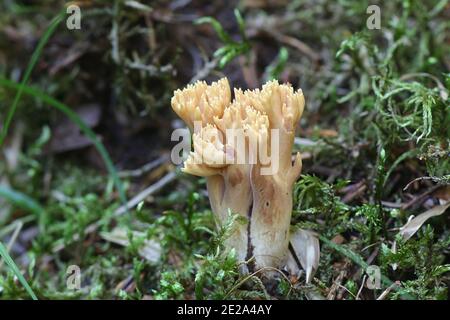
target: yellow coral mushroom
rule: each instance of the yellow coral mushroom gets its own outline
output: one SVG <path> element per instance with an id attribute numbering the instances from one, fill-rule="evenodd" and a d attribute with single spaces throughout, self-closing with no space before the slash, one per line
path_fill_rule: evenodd
<path id="1" fill-rule="evenodd" d="M 172 100 L 172 108 L 186 123 L 193 132 L 193 150 L 184 164 L 183 171 L 194 175 L 206 177 L 211 207 L 219 222 L 224 223 L 230 211 L 246 218 L 246 223 L 235 226 L 234 232 L 226 241 L 227 246 L 236 250 L 238 259 L 242 261 L 253 259 L 254 263 L 248 268 L 284 267 L 288 254 L 289 232 L 292 208 L 292 188 L 301 171 L 301 157 L 298 153 L 293 164 L 291 154 L 296 126 L 302 114 L 305 101 L 301 90 L 294 91 L 291 85 L 270 81 L 260 89 L 243 91 L 239 89 L 234 90 L 234 100 L 231 102 L 231 92 L 227 79 L 225 78 L 208 85 L 204 82 L 198 82 L 174 93 Z"/>
<path id="2" fill-rule="evenodd" d="M 193 130 L 195 121 L 199 121 L 204 125 L 211 123 L 214 116 L 221 116 L 226 106 L 230 105 L 231 93 L 227 78 L 223 78 L 209 86 L 204 81 L 200 81 L 192 85 L 188 85 L 184 90 L 175 90 L 171 103 L 173 109 L 181 119 L 183 119 L 192 131 Z"/>

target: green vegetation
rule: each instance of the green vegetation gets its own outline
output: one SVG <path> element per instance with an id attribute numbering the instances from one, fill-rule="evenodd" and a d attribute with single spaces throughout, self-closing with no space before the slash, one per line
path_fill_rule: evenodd
<path id="1" fill-rule="evenodd" d="M 64 1 L 28 2 L 12 0 L 0 3 L 0 287 L 0 299 L 251 299 L 318 299 L 448 299 L 450 278 L 450 226 L 447 212 L 428 219 L 408 241 L 398 233 L 410 217 L 450 200 L 450 36 L 449 1 L 400 0 L 381 3 L 381 30 L 369 30 L 366 25 L 368 1 L 277 1 L 266 7 L 256 0 L 204 6 L 192 1 L 178 7 L 170 1 L 156 1 L 149 6 L 133 1 L 83 1 L 82 30 L 68 30 L 65 25 Z M 245 276 L 239 274 L 242 262 L 237 261 L 233 251 L 225 252 L 223 242 L 239 219 L 230 212 L 228 225 L 217 231 L 206 192 L 205 181 L 179 173 L 167 158 L 171 148 L 170 134 L 177 125 L 169 103 L 174 90 L 195 79 L 210 80 L 226 75 L 233 87 L 253 88 L 272 78 L 302 88 L 307 102 L 295 145 L 303 154 L 303 174 L 295 186 L 292 225 L 317 232 L 321 245 L 320 264 L 311 284 L 306 284 L 304 273 L 297 277 L 278 269 L 279 281 L 274 288 L 267 288 L 258 276 L 265 270 Z M 373 290 L 363 286 L 368 265 L 380 266 L 381 288 Z M 77 265 L 81 271 L 81 289 L 67 289 L 68 266 Z M 123 205 L 150 187 L 147 195 L 128 208 Z"/>

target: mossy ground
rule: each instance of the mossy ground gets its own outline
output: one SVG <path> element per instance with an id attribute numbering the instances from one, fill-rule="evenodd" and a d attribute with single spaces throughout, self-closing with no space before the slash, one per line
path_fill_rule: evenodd
<path id="1" fill-rule="evenodd" d="M 82 30 L 68 30 L 62 21 L 43 49 L 28 84 L 76 110 L 108 150 L 129 200 L 176 169 L 177 175 L 137 206 L 117 216 L 121 202 L 118 190 L 97 150 L 64 115 L 34 94 L 22 95 L 0 155 L 0 241 L 9 247 L 10 254 L 39 299 L 194 299 L 254 298 L 305 299 L 321 297 L 332 299 L 376 299 L 390 286 L 387 280 L 375 291 L 364 287 L 364 264 L 378 265 L 385 279 L 399 283 L 382 298 L 448 299 L 450 277 L 450 224 L 446 213 L 428 220 L 412 238 L 405 242 L 396 234 L 409 218 L 450 199 L 450 45 L 450 4 L 446 1 L 386 1 L 378 3 L 381 10 L 381 29 L 369 30 L 366 26 L 368 1 L 274 1 L 272 6 L 253 0 L 207 5 L 199 1 L 152 1 L 149 5 L 117 0 L 113 1 L 82 1 Z M 303 88 L 307 104 L 299 129 L 296 147 L 304 154 L 303 174 L 295 186 L 293 225 L 318 232 L 321 240 L 321 262 L 312 284 L 305 284 L 305 278 L 281 277 L 275 291 L 268 292 L 257 276 L 240 277 L 233 253 L 224 253 L 221 245 L 229 230 L 216 230 L 203 180 L 182 174 L 166 159 L 172 145 L 170 134 L 178 124 L 169 104 L 173 91 L 194 79 L 214 80 L 226 75 L 234 87 L 253 88 L 272 78 Z M 50 21 L 63 7 L 64 1 L 9 1 L 0 3 L 0 76 L 20 82 L 39 40 L 43 38 Z M 0 265 L 0 299 L 30 298 L 7 264 Z M 0 85 L 0 124 L 2 128 L 17 92 Z M 81 269 L 81 290 L 68 289 L 67 268 L 73 264 Z M 151 170 L 130 171 L 157 159 L 163 159 Z M 11 197 L 10 190 L 29 198 Z M 394 240 L 397 244 L 396 253 L 391 250 Z M 142 246 L 150 251 L 143 255 Z"/>

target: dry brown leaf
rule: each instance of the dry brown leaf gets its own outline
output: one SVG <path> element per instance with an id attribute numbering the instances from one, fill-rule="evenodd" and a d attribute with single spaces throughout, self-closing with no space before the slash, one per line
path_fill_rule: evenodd
<path id="1" fill-rule="evenodd" d="M 344 237 L 341 235 L 340 234 L 336 235 L 335 237 L 333 237 L 331 241 L 339 245 L 344 243 L 346 241 Z"/>
<path id="2" fill-rule="evenodd" d="M 447 186 L 437 189 L 433 194 L 434 197 L 441 199 L 444 201 L 450 201 L 450 185 L 448 186 Z"/>
<path id="3" fill-rule="evenodd" d="M 79 127 L 68 118 L 64 117 L 52 130 L 52 137 L 48 146 L 49 150 L 48 151 L 59 153 L 76 150 L 92 145 L 92 141 L 81 132 Z M 88 104 L 80 107 L 75 110 L 78 115 L 89 128 L 92 128 L 98 125 L 101 117 L 101 106 L 97 104 Z"/>

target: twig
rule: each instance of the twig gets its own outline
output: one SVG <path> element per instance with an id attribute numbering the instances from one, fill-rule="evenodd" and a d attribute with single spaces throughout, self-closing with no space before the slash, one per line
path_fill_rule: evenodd
<path id="1" fill-rule="evenodd" d="M 17 228 L 17 224 L 21 224 L 23 225 L 36 219 L 36 216 L 32 215 L 31 215 L 20 218 L 19 218 L 14 221 L 14 223 L 8 224 L 10 225 L 3 227 L 5 228 L 0 229 L 0 238 L 4 237 L 4 236 Z"/>
<path id="2" fill-rule="evenodd" d="M 376 300 L 384 300 L 385 297 L 389 294 L 392 289 L 396 288 L 400 285 L 398 281 L 392 284 L 385 290 L 383 292 Z"/>
<path id="3" fill-rule="evenodd" d="M 117 0 L 114 3 L 112 27 L 109 37 L 111 44 L 111 56 L 113 60 L 116 64 L 120 64 L 119 39 L 119 21 L 118 23 L 119 17 L 118 19 L 119 13 L 119 1 Z"/>
<path id="4" fill-rule="evenodd" d="M 342 202 L 347 203 L 351 202 L 353 200 L 363 194 L 367 187 L 364 182 L 362 182 L 357 184 L 355 190 L 352 191 L 348 193 L 343 197 Z"/>
<path id="5" fill-rule="evenodd" d="M 397 208 L 397 209 L 402 207 L 405 204 L 401 203 L 397 203 L 386 201 L 381 201 L 381 204 L 386 207 L 393 208 Z"/>
<path id="6" fill-rule="evenodd" d="M 415 197 L 410 201 L 403 205 L 402 205 L 401 209 L 404 210 L 408 209 L 416 205 L 420 205 L 430 194 L 434 192 L 441 187 L 443 187 L 440 185 L 435 185 L 423 193 L 416 197 Z"/>
<path id="7" fill-rule="evenodd" d="M 366 279 L 366 277 L 368 276 L 364 275 L 362 281 L 362 283 L 360 287 L 356 296 L 355 300 L 359 300 L 359 297 L 363 289 Z"/>
<path id="8" fill-rule="evenodd" d="M 169 73 L 173 71 L 173 66 L 170 64 L 165 65 L 160 67 L 157 67 L 153 65 L 146 65 L 136 61 L 128 63 L 127 62 L 127 66 L 131 69 L 139 70 L 147 72 L 150 76 L 156 76 L 162 74 Z"/>
<path id="9" fill-rule="evenodd" d="M 230 294 L 241 286 L 248 280 L 255 276 L 259 273 L 266 271 L 273 271 L 277 272 L 289 283 L 290 287 L 290 289 L 293 289 L 292 284 L 288 277 L 280 270 L 276 268 L 272 267 L 263 267 L 252 273 L 246 276 L 230 289 L 226 295 L 224 296 L 224 300 L 226 300 Z"/>
<path id="10" fill-rule="evenodd" d="M 219 60 L 219 58 L 214 58 L 214 59 L 205 63 L 204 65 L 195 75 L 190 81 L 190 83 L 193 83 L 199 80 L 201 80 L 207 77 L 211 72 L 213 70 L 217 67 Z"/>
<path id="11" fill-rule="evenodd" d="M 158 191 L 167 184 L 174 180 L 176 176 L 176 172 L 170 172 L 154 184 L 148 187 L 142 191 L 137 195 L 130 200 L 129 200 L 127 204 L 120 207 L 114 212 L 114 216 L 118 216 L 121 215 L 127 211 L 127 209 L 130 209 L 134 207 L 150 195 Z"/>
<path id="12" fill-rule="evenodd" d="M 405 191 L 415 182 L 425 180 L 430 180 L 434 181 L 437 179 L 434 177 L 425 176 L 417 178 L 416 178 L 408 183 L 403 189 L 403 191 Z"/>
<path id="13" fill-rule="evenodd" d="M 356 297 L 355 296 L 351 291 L 341 284 L 338 284 L 339 287 L 347 292 L 355 298 L 356 301 Z M 341 295 L 342 297 L 342 294 Z"/>
<path id="14" fill-rule="evenodd" d="M 168 155 L 164 155 L 152 161 L 137 169 L 132 170 L 128 170 L 120 172 L 119 173 L 119 177 L 123 178 L 130 177 L 138 177 L 152 170 L 162 164 L 166 161 L 168 160 Z"/>
<path id="15" fill-rule="evenodd" d="M 301 146 L 315 146 L 319 143 L 316 141 L 314 141 L 310 139 L 305 138 L 295 137 L 294 140 L 294 144 Z"/>
<path id="16" fill-rule="evenodd" d="M 366 262 L 369 266 L 374 261 L 377 256 L 379 252 L 380 247 L 376 247 L 374 251 L 371 254 L 366 261 Z M 376 245 L 378 244 L 377 242 L 372 245 Z M 369 246 L 365 248 L 371 247 Z"/>
<path id="17" fill-rule="evenodd" d="M 302 53 L 310 59 L 317 63 L 321 60 L 320 56 L 310 47 L 307 44 L 300 40 L 296 38 L 289 36 L 270 30 L 264 29 L 265 33 L 266 32 L 280 42 L 288 45 L 293 47 Z"/>
<path id="18" fill-rule="evenodd" d="M 336 292 L 347 272 L 346 269 L 348 265 L 348 263 L 346 262 L 343 267 L 343 271 L 342 269 L 339 274 L 334 281 L 326 298 L 328 300 L 334 300 L 336 296 Z"/>

